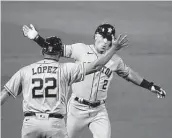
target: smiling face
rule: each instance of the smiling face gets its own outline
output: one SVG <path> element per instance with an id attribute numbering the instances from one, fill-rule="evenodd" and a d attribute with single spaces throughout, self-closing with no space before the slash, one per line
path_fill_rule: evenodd
<path id="1" fill-rule="evenodd" d="M 109 38 L 103 37 L 103 36 L 99 34 L 95 34 L 95 49 L 96 49 L 98 53 L 103 53 L 108 49 L 111 44 L 111 40 L 107 39 Z"/>

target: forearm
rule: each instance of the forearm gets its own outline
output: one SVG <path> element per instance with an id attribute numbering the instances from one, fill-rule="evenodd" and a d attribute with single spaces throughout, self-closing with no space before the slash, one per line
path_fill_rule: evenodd
<path id="1" fill-rule="evenodd" d="M 47 42 L 46 44 L 45 39 L 38 34 L 33 40 L 41 47 L 42 47 L 42 48 L 47 46 Z"/>
<path id="2" fill-rule="evenodd" d="M 93 63 L 94 68 L 98 68 L 104 66 L 112 57 L 116 52 L 117 51 L 113 49 L 115 48 L 113 48 L 109 50 L 104 54 L 102 55 L 95 61 Z"/>
<path id="3" fill-rule="evenodd" d="M 153 82 L 150 82 L 145 79 L 142 77 L 137 73 L 131 70 L 129 74 L 126 79 L 134 84 L 146 89 L 151 90 L 152 85 L 153 87 Z"/>
<path id="4" fill-rule="evenodd" d="M 93 62 L 90 63 L 86 65 L 86 75 L 97 71 L 101 69 L 102 67 L 103 66 L 109 61 L 116 52 L 115 48 L 114 47 L 112 48 L 106 52 L 106 53 L 101 55 L 98 59 Z"/>
<path id="5" fill-rule="evenodd" d="M 143 81 L 143 77 L 142 77 L 137 73 L 132 70 L 130 70 L 129 74 L 126 78 L 126 80 L 130 81 L 131 82 L 136 85 L 140 86 L 141 82 Z"/>
<path id="6" fill-rule="evenodd" d="M 3 89 L 1 92 L 1 105 L 5 104 L 4 103 L 10 95 L 6 90 L 7 89 Z"/>

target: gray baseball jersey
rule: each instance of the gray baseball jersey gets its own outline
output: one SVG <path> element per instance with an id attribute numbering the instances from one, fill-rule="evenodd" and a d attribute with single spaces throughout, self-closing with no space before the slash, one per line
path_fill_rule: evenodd
<path id="1" fill-rule="evenodd" d="M 90 131 L 91 131 L 94 138 L 110 138 L 111 136 L 111 130 L 110 123 L 107 111 L 104 103 L 99 106 L 94 108 L 80 103 L 74 100 L 76 96 L 77 97 L 82 98 L 90 101 L 93 102 L 100 100 L 105 100 L 107 97 L 107 92 L 111 81 L 113 77 L 113 73 L 116 72 L 119 76 L 123 77 L 127 77 L 130 71 L 130 69 L 123 61 L 118 55 L 114 55 L 112 59 L 103 67 L 101 71 L 96 72 L 96 73 L 85 76 L 85 77 L 84 81 L 75 83 L 72 86 L 72 90 L 73 92 L 71 97 L 68 103 L 68 107 L 67 128 L 68 134 L 70 138 L 79 138 L 82 131 L 85 127 L 89 127 Z M 94 46 L 95 45 L 86 45 L 82 43 L 75 43 L 77 44 L 68 45 L 64 46 L 64 56 L 67 57 L 75 59 L 76 62 L 83 62 L 88 64 L 91 62 L 95 61 L 100 55 L 96 50 Z"/>
<path id="2" fill-rule="evenodd" d="M 119 76 L 124 77 L 128 76 L 130 69 L 123 61 L 118 55 L 114 55 L 114 57 L 103 67 L 101 71 L 86 76 L 84 81 L 76 83 L 72 85 L 73 94 L 81 98 L 83 98 L 90 101 L 103 100 L 107 98 L 107 93 L 109 85 L 113 77 L 113 72 L 116 72 Z M 76 43 L 76 44 L 64 46 L 64 55 L 65 57 L 69 57 L 75 59 L 76 63 L 77 61 L 81 62 L 88 63 L 95 61 L 100 55 L 95 49 L 93 45 L 86 45 L 82 43 Z"/>
<path id="3" fill-rule="evenodd" d="M 24 67 L 15 73 L 9 81 L 5 84 L 5 88 L 11 95 L 15 97 L 21 93 L 22 91 L 23 95 L 23 112 L 34 112 L 51 113 L 55 113 L 66 114 L 67 95 L 71 84 L 78 81 L 82 81 L 84 79 L 85 73 L 83 63 L 77 63 L 79 64 L 71 63 L 59 63 L 53 60 L 52 60 L 45 59 L 38 62 L 32 64 L 28 66 Z"/>

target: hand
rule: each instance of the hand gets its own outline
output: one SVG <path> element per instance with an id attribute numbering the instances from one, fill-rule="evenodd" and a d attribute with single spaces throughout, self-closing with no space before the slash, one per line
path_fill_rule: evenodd
<path id="1" fill-rule="evenodd" d="M 30 28 L 26 25 L 23 26 L 23 33 L 25 37 L 28 37 L 29 39 L 35 39 L 38 34 L 38 33 L 32 24 L 30 24 Z M 30 29 L 31 28 L 31 29 Z"/>
<path id="2" fill-rule="evenodd" d="M 151 87 L 151 92 L 155 93 L 156 95 L 157 93 L 157 98 L 164 98 L 166 95 L 165 89 L 164 91 L 161 87 L 154 85 Z"/>
<path id="3" fill-rule="evenodd" d="M 112 46 L 114 46 L 116 51 L 117 51 L 124 47 L 128 46 L 128 41 L 126 37 L 128 36 L 126 35 L 123 36 L 123 38 L 121 34 L 120 34 L 117 39 L 113 39 L 112 42 Z"/>

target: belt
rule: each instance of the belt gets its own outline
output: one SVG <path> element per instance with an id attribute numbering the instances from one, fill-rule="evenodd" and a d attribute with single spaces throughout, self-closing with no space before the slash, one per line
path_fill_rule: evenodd
<path id="1" fill-rule="evenodd" d="M 87 105 L 92 107 L 96 107 L 106 102 L 104 101 L 106 100 L 100 100 L 95 102 L 91 102 L 81 98 L 77 97 L 76 96 L 74 100 L 78 101 L 79 103 Z"/>
<path id="2" fill-rule="evenodd" d="M 65 117 L 61 114 L 52 113 L 48 114 L 48 117 L 53 118 L 58 118 L 63 119 Z M 36 116 L 36 113 L 34 112 L 26 112 L 28 113 L 24 113 L 25 118 L 27 116 Z"/>

